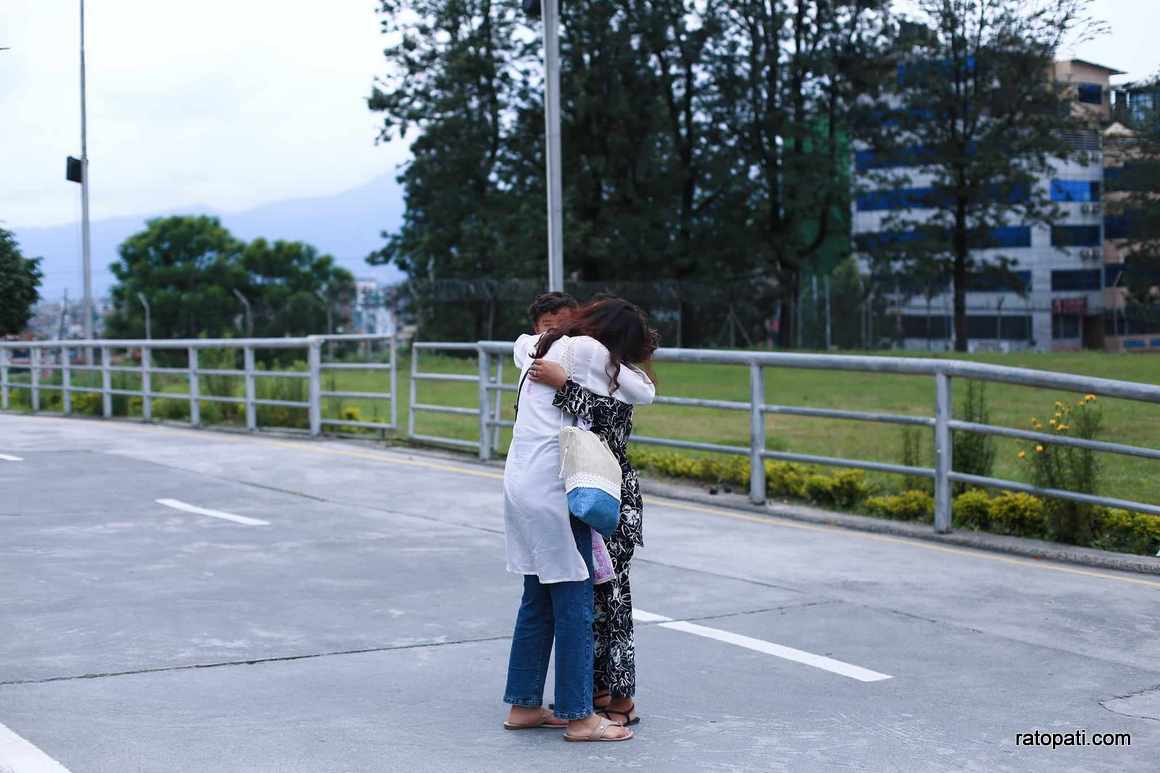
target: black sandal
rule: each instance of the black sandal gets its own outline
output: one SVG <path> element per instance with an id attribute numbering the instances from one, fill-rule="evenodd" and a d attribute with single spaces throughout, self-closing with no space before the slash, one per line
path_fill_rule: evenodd
<path id="1" fill-rule="evenodd" d="M 635 704 L 631 704 L 627 711 L 620 711 L 607 708 L 599 709 L 596 713 L 624 727 L 632 726 L 640 723 L 641 720 L 639 716 L 633 717 L 631 716 L 635 710 Z M 622 721 L 611 715 L 617 715 L 624 718 Z"/>

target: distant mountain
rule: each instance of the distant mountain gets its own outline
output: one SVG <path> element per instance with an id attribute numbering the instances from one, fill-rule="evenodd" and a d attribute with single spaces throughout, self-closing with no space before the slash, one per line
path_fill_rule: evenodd
<path id="1" fill-rule="evenodd" d="M 143 228 L 147 219 L 174 214 L 208 214 L 217 216 L 234 235 L 247 241 L 258 238 L 304 241 L 329 254 L 359 278 L 372 278 L 384 282 L 397 281 L 403 277 L 395 268 L 371 267 L 365 261 L 365 256 L 382 246 L 381 232 L 394 230 L 401 223 L 404 209 L 403 194 L 393 175 L 384 175 L 358 187 L 327 197 L 296 199 L 275 202 L 237 213 L 221 213 L 207 206 L 197 206 L 142 215 L 99 220 L 91 222 L 91 233 L 94 293 L 98 298 L 107 294 L 114 282 L 109 266 L 117 257 L 117 247 L 129 236 Z M 67 289 L 71 299 L 80 299 L 82 291 L 79 223 L 46 227 L 12 227 L 25 256 L 43 257 L 42 269 L 45 275 L 40 294 L 44 300 L 58 300 Z"/>

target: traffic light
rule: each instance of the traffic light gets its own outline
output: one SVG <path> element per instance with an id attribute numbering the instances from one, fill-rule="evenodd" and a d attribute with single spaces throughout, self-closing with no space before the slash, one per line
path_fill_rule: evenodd
<path id="1" fill-rule="evenodd" d="M 66 167 L 66 180 L 79 183 L 83 182 L 83 165 L 81 160 L 68 155 Z"/>

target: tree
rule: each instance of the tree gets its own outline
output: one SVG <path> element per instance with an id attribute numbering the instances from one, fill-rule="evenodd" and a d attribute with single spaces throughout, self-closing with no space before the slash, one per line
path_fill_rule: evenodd
<path id="1" fill-rule="evenodd" d="M 894 196 L 905 208 L 891 210 L 883 231 L 859 246 L 875 260 L 899 263 L 901 271 L 940 276 L 953 290 L 954 346 L 959 352 L 968 349 L 966 295 L 972 274 L 988 265 L 1017 286 L 1001 247 L 1010 242 L 1009 225 L 1053 224 L 1061 215 L 1046 189 L 1036 184 L 1058 160 L 1084 156 L 1067 142 L 1068 132 L 1094 129 L 1082 112 L 1070 109 L 1068 95 L 1052 76 L 1053 58 L 1062 41 L 1095 29 L 1086 12 L 1089 0 L 1045 0 L 1031 5 L 1020 0 L 917 0 L 914 19 L 901 25 L 897 36 L 896 71 L 876 108 L 879 131 L 868 138 L 875 157 L 889 160 L 888 167 L 866 175 L 880 195 Z M 987 259 L 978 254 L 980 250 L 999 250 Z M 916 170 L 930 182 L 918 187 Z"/>
<path id="2" fill-rule="evenodd" d="M 707 3 L 688 0 L 574 0 L 561 5 L 561 86 L 565 260 L 570 282 L 589 287 L 616 282 L 654 283 L 665 291 L 651 294 L 679 324 L 677 341 L 689 346 L 712 338 L 726 317 L 757 334 L 783 297 L 783 343 L 790 343 L 796 285 L 802 271 L 835 264 L 848 234 L 846 168 L 849 105 L 862 88 L 860 56 L 881 46 L 881 0 L 786 0 Z M 382 140 L 420 130 L 403 176 L 407 207 L 404 223 L 369 260 L 396 264 L 405 272 L 426 335 L 491 336 L 521 322 L 496 306 L 499 284 L 515 278 L 543 281 L 546 263 L 543 88 L 539 25 L 513 14 L 516 4 L 467 0 L 387 0 L 379 4 L 387 40 L 387 75 L 376 82 L 369 107 L 383 115 Z"/>
<path id="3" fill-rule="evenodd" d="M 875 85 L 875 65 L 884 50 L 888 3 L 881 0 L 744 0 L 723 5 L 726 39 L 716 54 L 715 76 L 724 126 L 739 158 L 738 179 L 749 181 L 747 233 L 758 258 L 752 268 L 757 274 L 775 277 L 780 287 L 780 345 L 793 346 L 796 308 L 803 273 L 829 272 L 841 257 L 834 243 L 844 242 L 849 232 L 849 135 L 858 128 L 857 101 Z"/>
<path id="4" fill-rule="evenodd" d="M 349 271 L 334 265 L 332 257 L 319 255 L 316 249 L 303 243 L 277 241 L 271 244 L 262 239 L 246 244 L 234 237 L 215 216 L 174 216 L 149 220 L 144 230 L 128 238 L 119 248 L 120 258 L 110 266 L 118 281 L 111 293 L 114 309 L 106 323 L 113 337 L 144 337 L 144 313 L 137 294 L 142 293 L 150 305 L 153 336 L 160 338 L 226 337 L 244 330 L 244 308 L 235 293 L 242 293 L 254 310 L 256 335 L 272 336 L 299 335 L 327 332 L 328 306 L 340 295 L 349 292 L 354 280 Z"/>
<path id="5" fill-rule="evenodd" d="M 10 231 L 0 228 L 0 336 L 16 334 L 23 331 L 32 315 L 32 308 L 39 299 L 38 288 L 41 282 L 40 258 L 25 258 L 14 236 Z"/>
<path id="6" fill-rule="evenodd" d="M 255 336 L 297 336 L 335 331 L 335 325 L 349 317 L 349 309 L 355 294 L 354 278 L 347 270 L 334 264 L 333 257 L 319 254 L 313 246 L 300 242 L 277 241 L 270 243 L 260 237 L 244 246 L 240 260 L 247 277 L 247 294 L 253 298 L 250 302 L 257 305 L 257 318 L 254 328 Z"/>
<path id="7" fill-rule="evenodd" d="M 512 107 L 518 103 L 520 53 L 531 41 L 520 43 L 517 36 L 518 4 L 476 0 L 381 0 L 379 10 L 386 39 L 387 73 L 375 81 L 368 107 L 384 117 L 379 139 L 386 141 L 417 129 L 419 134 L 411 147 L 412 158 L 399 178 L 405 189 L 406 210 L 402 227 L 394 234 L 384 234 L 386 245 L 367 259 L 373 264 L 393 263 L 414 279 L 469 279 L 542 273 L 535 254 L 517 254 L 504 242 L 509 222 L 524 210 L 501 185 L 499 170 L 506 155 L 528 151 L 516 149 L 520 134 L 513 131 Z M 495 302 L 456 308 L 452 323 L 461 329 L 467 321 L 476 337 L 486 336 Z M 421 315 L 426 299 L 417 298 Z"/>

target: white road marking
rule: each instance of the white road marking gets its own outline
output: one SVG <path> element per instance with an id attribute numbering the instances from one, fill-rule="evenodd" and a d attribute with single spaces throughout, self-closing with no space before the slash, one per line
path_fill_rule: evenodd
<path id="1" fill-rule="evenodd" d="M 632 614 L 635 621 L 647 623 L 654 623 L 671 622 L 672 618 L 667 617 L 648 612 L 638 609 L 634 609 Z"/>
<path id="2" fill-rule="evenodd" d="M 157 503 L 174 509 L 230 521 L 245 525 L 260 526 L 267 526 L 271 524 L 267 521 L 200 507 L 183 502 L 179 500 L 166 498 L 156 500 Z"/>
<path id="3" fill-rule="evenodd" d="M 70 773 L 65 767 L 35 746 L 0 723 L 0 770 L 4 773 Z"/>
<path id="4" fill-rule="evenodd" d="M 684 621 L 675 621 L 669 618 L 640 610 L 633 610 L 634 621 L 659 623 L 658 627 L 679 631 L 719 641 L 813 667 L 863 682 L 875 682 L 891 679 L 892 676 L 824 656 L 767 641 Z"/>
<path id="5" fill-rule="evenodd" d="M 9 461 L 23 461 L 22 457 L 6 454 L 0 453 L 0 460 Z"/>

